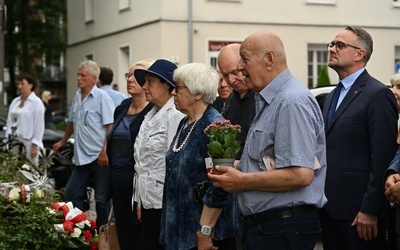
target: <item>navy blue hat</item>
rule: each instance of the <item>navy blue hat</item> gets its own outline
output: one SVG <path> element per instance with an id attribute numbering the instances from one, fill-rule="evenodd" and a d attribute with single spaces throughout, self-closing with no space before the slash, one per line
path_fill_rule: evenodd
<path id="1" fill-rule="evenodd" d="M 166 81 L 175 88 L 176 83 L 173 80 L 173 73 L 177 66 L 173 63 L 167 60 L 161 59 L 159 59 L 154 62 L 147 70 L 143 69 L 137 69 L 134 71 L 134 75 L 139 85 L 142 86 L 144 85 L 145 81 L 144 77 L 146 73 L 151 73 L 156 75 L 160 77 Z"/>

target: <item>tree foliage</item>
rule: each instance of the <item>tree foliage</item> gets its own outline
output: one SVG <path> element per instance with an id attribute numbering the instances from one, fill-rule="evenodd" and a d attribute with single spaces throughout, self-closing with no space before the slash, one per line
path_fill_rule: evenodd
<path id="1" fill-rule="evenodd" d="M 325 65 L 323 66 L 322 66 L 319 72 L 318 78 L 317 87 L 320 87 L 330 85 L 330 81 L 328 71 L 328 69 L 326 65 Z"/>
<path id="2" fill-rule="evenodd" d="M 15 75 L 17 71 L 22 72 L 28 72 L 38 79 L 43 69 L 42 62 L 44 61 L 49 66 L 58 66 L 60 55 L 66 48 L 67 41 L 66 32 L 66 0 L 5 0 L 5 4 L 7 8 L 7 18 L 5 40 L 5 67 L 9 69 L 10 81 L 8 92 L 9 100 L 14 98 L 16 94 L 15 83 Z"/>

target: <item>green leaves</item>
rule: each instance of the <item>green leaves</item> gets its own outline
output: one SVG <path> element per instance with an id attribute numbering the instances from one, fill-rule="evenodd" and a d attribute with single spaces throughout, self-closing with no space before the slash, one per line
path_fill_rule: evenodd
<path id="1" fill-rule="evenodd" d="M 210 142 L 208 145 L 208 148 L 210 156 L 214 158 L 235 158 L 238 154 L 240 150 L 240 142 L 236 140 L 236 135 L 234 134 L 216 134 L 215 136 L 211 137 Z"/>

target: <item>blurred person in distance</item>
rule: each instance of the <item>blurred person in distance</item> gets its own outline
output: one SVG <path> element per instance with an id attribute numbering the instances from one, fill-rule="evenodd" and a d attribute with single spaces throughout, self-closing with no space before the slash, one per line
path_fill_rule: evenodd
<path id="1" fill-rule="evenodd" d="M 100 67 L 100 73 L 99 78 L 97 84 L 98 87 L 108 93 L 111 98 L 113 101 L 115 106 L 118 106 L 124 100 L 128 97 L 128 96 L 121 92 L 115 90 L 111 87 L 111 83 L 113 79 L 113 72 L 111 68 L 105 67 Z"/>
<path id="2" fill-rule="evenodd" d="M 220 79 L 218 85 L 218 95 L 212 105 L 215 109 L 223 115 L 224 115 L 225 112 L 227 108 L 227 100 L 229 96 L 232 92 L 232 87 L 226 82 L 221 73 L 219 69 L 217 69 L 218 75 L 219 73 Z"/>
<path id="3" fill-rule="evenodd" d="M 44 90 L 41 95 L 42 99 L 45 109 L 45 128 L 54 130 L 56 129 L 54 124 L 53 121 L 53 113 L 49 103 L 52 98 L 52 93 L 48 90 Z"/>
<path id="4" fill-rule="evenodd" d="M 41 99 L 37 97 L 34 91 L 37 85 L 36 79 L 28 73 L 21 73 L 16 80 L 17 89 L 20 95 L 13 99 L 9 108 L 9 112 L 7 117 L 6 134 L 9 137 L 15 137 L 25 145 L 27 159 L 33 163 L 38 165 L 38 154 L 39 148 L 43 148 L 43 136 L 45 128 L 45 121 L 44 117 L 45 111 L 44 105 Z"/>

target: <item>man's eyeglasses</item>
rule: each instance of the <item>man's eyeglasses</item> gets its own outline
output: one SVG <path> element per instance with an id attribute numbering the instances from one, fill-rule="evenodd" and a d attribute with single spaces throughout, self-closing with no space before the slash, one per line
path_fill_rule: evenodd
<path id="1" fill-rule="evenodd" d="M 347 43 L 339 42 L 330 42 L 332 43 L 328 43 L 327 46 L 329 48 L 334 48 L 332 47 L 336 46 L 336 49 L 340 51 L 341 50 L 348 46 L 349 46 L 356 49 L 362 49 L 358 47 Z"/>
<path id="2" fill-rule="evenodd" d="M 124 75 L 126 80 L 127 80 L 132 76 L 134 75 L 130 73 L 125 73 Z"/>
<path id="3" fill-rule="evenodd" d="M 177 93 L 182 89 L 189 88 L 186 86 L 180 86 L 176 85 L 175 88 L 175 92 Z"/>

